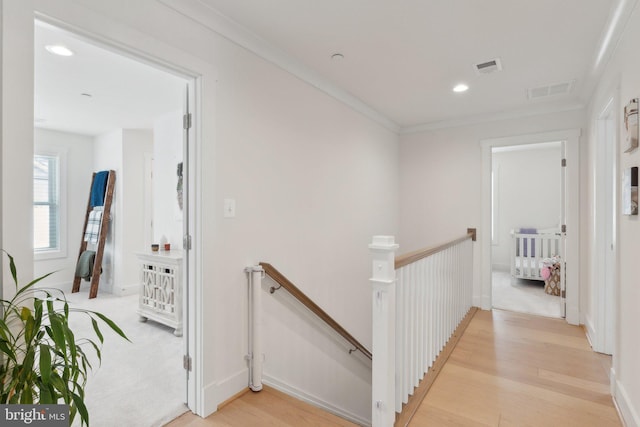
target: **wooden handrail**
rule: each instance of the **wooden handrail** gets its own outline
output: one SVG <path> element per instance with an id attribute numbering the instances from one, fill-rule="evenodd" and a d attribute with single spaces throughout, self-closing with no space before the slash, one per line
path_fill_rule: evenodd
<path id="1" fill-rule="evenodd" d="M 395 257 L 395 268 L 396 270 L 402 267 L 415 262 L 421 259 L 442 251 L 457 244 L 469 239 L 476 241 L 476 228 L 468 228 L 467 233 L 463 236 L 453 240 L 434 247 L 419 250 Z"/>
<path id="2" fill-rule="evenodd" d="M 329 315 L 316 304 L 290 281 L 269 263 L 261 262 L 260 264 L 263 268 L 266 274 L 270 276 L 274 281 L 284 288 L 301 303 L 315 314 L 329 326 L 339 334 L 358 350 L 364 354 L 368 359 L 372 360 L 372 353 L 350 334 Z"/>

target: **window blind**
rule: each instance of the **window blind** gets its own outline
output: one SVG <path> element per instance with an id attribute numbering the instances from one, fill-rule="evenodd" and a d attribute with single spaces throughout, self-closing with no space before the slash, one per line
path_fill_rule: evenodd
<path id="1" fill-rule="evenodd" d="M 59 160 L 57 156 L 43 155 L 36 155 L 34 158 L 34 186 L 33 190 L 34 198 L 34 210 L 33 214 L 34 224 L 34 251 L 49 251 L 59 249 L 60 244 L 59 185 Z"/>

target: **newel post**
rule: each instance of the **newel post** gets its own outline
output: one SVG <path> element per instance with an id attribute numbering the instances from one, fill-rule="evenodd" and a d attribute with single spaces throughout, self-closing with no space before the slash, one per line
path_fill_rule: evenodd
<path id="1" fill-rule="evenodd" d="M 372 322 L 372 355 L 372 427 L 392 427 L 395 420 L 395 302 L 396 293 L 395 253 L 398 248 L 393 236 L 374 236 L 372 242 L 369 246 L 372 256 L 372 264 L 373 272 L 370 280 L 372 287 Z"/>

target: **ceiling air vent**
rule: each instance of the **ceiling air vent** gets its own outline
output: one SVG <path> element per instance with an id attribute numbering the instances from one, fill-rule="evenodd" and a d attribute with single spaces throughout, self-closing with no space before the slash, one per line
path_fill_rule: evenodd
<path id="1" fill-rule="evenodd" d="M 575 80 L 571 80 L 571 81 L 542 86 L 527 89 L 527 95 L 530 100 L 548 97 L 553 96 L 561 95 L 570 93 L 573 87 Z"/>
<path id="2" fill-rule="evenodd" d="M 500 58 L 496 58 L 485 62 L 474 64 L 474 69 L 477 74 L 490 74 L 494 72 L 502 71 L 502 66 Z"/>

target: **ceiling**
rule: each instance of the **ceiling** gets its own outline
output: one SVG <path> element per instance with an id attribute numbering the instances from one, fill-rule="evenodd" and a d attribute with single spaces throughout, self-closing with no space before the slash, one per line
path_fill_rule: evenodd
<path id="1" fill-rule="evenodd" d="M 134 129 L 152 129 L 154 120 L 160 116 L 183 108 L 186 80 L 87 42 L 74 35 L 38 21 L 35 27 L 34 80 L 34 114 L 36 127 L 94 136 L 117 128 Z M 57 56 L 44 49 L 46 45 L 62 44 L 73 51 L 75 55 L 68 57 Z"/>
<path id="2" fill-rule="evenodd" d="M 615 47 L 612 27 L 623 21 L 617 14 L 626 0 L 325 0 L 321 1 L 281 0 L 192 0 L 216 17 L 213 21 L 224 23 L 216 31 L 348 103 L 394 130 L 407 132 L 424 128 L 435 128 L 476 121 L 582 108 L 586 105 L 606 61 L 605 53 Z M 179 78 L 94 45 L 56 28 L 38 22 L 35 33 L 35 126 L 91 135 L 95 135 L 116 128 L 150 128 L 158 115 L 181 108 L 185 81 Z M 558 84 L 570 86 L 570 92 L 532 99 L 528 98 L 529 90 Z M 476 73 L 473 65 L 494 59 L 501 60 L 502 71 L 486 74 Z M 76 53 L 71 57 L 58 57 L 46 51 L 43 46 L 54 43 L 64 43 Z M 159 0 L 167 6 L 178 9 L 187 4 L 181 0 Z M 466 93 L 453 93 L 452 88 L 463 81 L 470 87 Z M 190 16 L 205 25 L 206 14 Z M 235 36 L 222 33 L 233 26 Z M 336 52 L 344 57 L 339 60 L 331 59 Z"/>
<path id="3" fill-rule="evenodd" d="M 204 4 L 261 41 L 286 59 L 302 65 L 362 102 L 404 130 L 467 118 L 501 114 L 529 114 L 537 112 L 565 110 L 586 106 L 601 68 L 603 42 L 613 43 L 605 37 L 614 7 L 624 0 L 375 0 L 330 0 L 316 1 L 284 0 L 199 0 Z M 530 100 L 527 95 L 529 89 L 569 82 L 572 86 L 571 92 Z M 475 73 L 473 64 L 499 58 L 503 66 L 503 71 L 485 75 Z M 452 87 L 463 81 L 471 88 L 466 93 L 452 93 Z M 344 55 L 342 60 L 331 60 L 335 52 Z M 180 2 L 162 0 L 167 4 Z"/>

